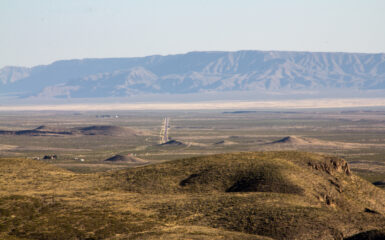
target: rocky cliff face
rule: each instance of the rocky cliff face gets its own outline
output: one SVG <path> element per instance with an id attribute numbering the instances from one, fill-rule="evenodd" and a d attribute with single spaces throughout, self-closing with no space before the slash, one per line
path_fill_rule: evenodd
<path id="1" fill-rule="evenodd" d="M 0 93 L 21 96 L 33 96 L 102 97 L 118 97 L 148 93 L 164 93 L 173 94 L 236 91 L 299 91 L 327 91 L 331 89 L 348 90 L 385 90 L 385 54 L 332 53 L 292 52 L 266 51 L 240 51 L 236 52 L 193 52 L 185 54 L 162 56 L 152 56 L 140 58 L 94 59 L 59 61 L 49 65 L 30 68 L 8 67 L 0 70 Z"/>
<path id="2" fill-rule="evenodd" d="M 3 84 L 3 85 L 10 84 L 11 84 L 21 79 L 27 78 L 29 76 L 30 70 L 29 68 L 21 67 L 5 67 L 1 69 L 0 70 L 0 85 Z"/>

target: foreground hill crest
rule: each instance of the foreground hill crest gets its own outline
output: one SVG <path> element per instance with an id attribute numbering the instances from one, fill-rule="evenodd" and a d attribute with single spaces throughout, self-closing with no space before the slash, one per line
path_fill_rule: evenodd
<path id="1" fill-rule="evenodd" d="M 0 224 L 0 239 L 6 239 L 186 239 L 322 239 L 326 240 L 341 239 L 353 236 L 384 236 L 385 222 L 385 192 L 348 171 L 346 160 L 336 157 L 290 151 L 285 152 L 256 152 L 224 154 L 189 158 L 135 168 L 92 174 L 78 174 L 57 168 L 44 162 L 27 159 L 0 159 Z"/>

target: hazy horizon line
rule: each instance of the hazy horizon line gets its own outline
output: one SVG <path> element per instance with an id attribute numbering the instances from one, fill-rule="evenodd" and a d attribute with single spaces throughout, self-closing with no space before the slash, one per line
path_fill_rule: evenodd
<path id="1" fill-rule="evenodd" d="M 0 111 L 82 111 L 104 111 L 143 110 L 213 110 L 264 109 L 310 109 L 345 108 L 368 107 L 385 107 L 385 96 L 384 98 L 340 99 L 314 99 L 290 100 L 246 101 L 212 101 L 183 103 L 169 103 L 165 102 L 161 103 L 150 103 L 146 102 L 130 103 L 93 103 L 89 104 L 85 103 L 67 104 L 50 104 L 28 105 L 0 106 Z"/>

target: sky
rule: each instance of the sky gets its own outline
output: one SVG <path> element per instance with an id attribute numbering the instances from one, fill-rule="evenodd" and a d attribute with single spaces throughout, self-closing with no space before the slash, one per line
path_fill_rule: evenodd
<path id="1" fill-rule="evenodd" d="M 274 50 L 297 51 L 350 52 L 385 53 L 385 0 L 228 0 L 56 0 L 0 0 L 0 68 L 7 66 L 33 66 L 51 63 L 58 60 L 72 59 L 119 57 L 136 57 L 160 54 L 162 55 L 201 51 Z"/>

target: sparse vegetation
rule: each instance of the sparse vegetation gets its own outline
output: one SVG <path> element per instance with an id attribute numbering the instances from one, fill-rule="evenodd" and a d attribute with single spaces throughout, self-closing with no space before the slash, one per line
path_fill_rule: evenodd
<path id="1" fill-rule="evenodd" d="M 385 228 L 385 192 L 356 176 L 343 170 L 344 160 L 326 156 L 290 151 L 288 152 L 256 152 L 224 154 L 191 158 L 135 168 L 95 174 L 76 174 L 39 161 L 24 159 L 1 159 L 0 212 L 0 238 L 5 239 L 180 239 L 187 238 L 212 239 L 339 239 L 352 236 L 361 232 Z M 314 168 L 311 164 L 327 165 L 331 162 L 341 162 L 341 164 L 332 164 L 333 169 Z"/>
<path id="2" fill-rule="evenodd" d="M 21 114 L 0 116 L 0 129 L 11 131 L 36 128 L 39 132 L 66 129 L 85 129 L 91 134 L 23 135 L 3 135 L 0 139 L 0 239 L 253 239 L 339 239 L 376 233 L 384 229 L 384 192 L 380 183 L 385 180 L 383 159 L 385 155 L 383 134 L 385 115 L 375 111 L 363 114 L 354 112 L 330 112 L 319 114 L 314 112 L 226 114 L 211 112 L 179 113 L 173 111 L 166 114 L 171 117 L 170 133 L 177 144 L 159 145 L 159 129 L 161 122 L 158 113 L 121 113 L 119 118 L 96 118 L 94 114 L 32 115 L 27 123 Z M 42 160 L 44 155 L 57 155 L 57 159 Z M 379 184 L 375 186 L 357 176 L 357 174 Z M 295 150 L 328 153 L 324 155 L 299 152 Z M 103 127 L 87 129 L 87 126 L 118 126 L 114 128 Z M 124 135 L 119 135 L 122 130 L 136 129 Z M 103 161 L 112 157 L 120 161 Z M 249 152 L 261 149 L 266 152 Z"/>

